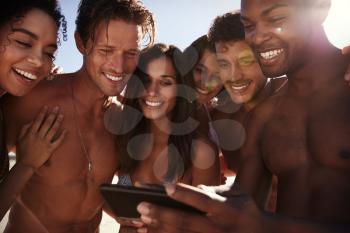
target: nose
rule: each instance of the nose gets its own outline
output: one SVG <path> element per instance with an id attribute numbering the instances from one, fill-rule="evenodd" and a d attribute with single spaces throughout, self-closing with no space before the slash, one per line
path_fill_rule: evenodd
<path id="1" fill-rule="evenodd" d="M 32 65 L 32 66 L 37 67 L 41 67 L 43 64 L 43 58 L 41 54 L 39 55 L 40 54 L 36 54 L 32 53 L 34 54 L 29 55 L 26 60 L 28 60 L 26 61 Z"/>
<path id="2" fill-rule="evenodd" d="M 233 67 L 231 75 L 232 79 L 231 81 L 235 81 L 239 80 L 243 78 L 243 73 L 241 67 L 237 64 L 234 66 Z"/>
<path id="3" fill-rule="evenodd" d="M 149 82 L 146 88 L 146 91 L 148 96 L 156 96 L 158 92 L 159 88 L 156 82 L 152 82 L 151 80 L 150 84 Z"/>
<path id="4" fill-rule="evenodd" d="M 260 45 L 266 41 L 270 39 L 270 31 L 267 25 L 264 25 L 262 22 L 261 24 L 257 24 L 254 31 L 251 32 L 251 35 L 249 39 L 255 44 L 253 45 Z"/>
<path id="5" fill-rule="evenodd" d="M 124 58 L 122 54 L 118 53 L 115 54 L 115 55 L 109 58 L 106 59 L 110 59 L 109 62 L 109 63 L 114 71 L 114 72 L 119 73 L 123 73 L 124 62 Z"/>

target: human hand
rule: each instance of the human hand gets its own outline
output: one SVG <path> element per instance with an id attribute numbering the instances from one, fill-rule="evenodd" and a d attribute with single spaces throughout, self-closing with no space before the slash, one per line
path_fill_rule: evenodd
<path id="1" fill-rule="evenodd" d="M 63 72 L 63 68 L 57 65 L 53 64 L 49 75 L 48 75 L 46 79 L 49 80 L 53 80 L 55 77 L 55 75 L 62 74 Z"/>
<path id="2" fill-rule="evenodd" d="M 141 220 L 137 220 L 127 221 L 125 224 L 124 220 L 117 219 L 117 221 L 120 225 L 119 233 L 136 233 L 138 232 L 138 228 L 140 228 L 144 226 L 143 222 Z"/>
<path id="3" fill-rule="evenodd" d="M 252 199 L 246 195 L 231 192 L 231 196 L 224 197 L 208 191 L 182 184 L 174 186 L 167 186 L 167 193 L 174 199 L 192 206 L 206 213 L 206 215 L 198 215 L 190 213 L 159 206 L 152 204 L 143 202 L 138 206 L 138 210 L 141 215 L 141 219 L 146 226 L 138 229 L 138 233 L 147 232 L 170 232 L 168 233 L 185 232 L 219 233 L 228 232 L 251 233 L 264 232 L 260 229 L 262 218 L 262 214 L 258 209 L 256 205 Z"/>
<path id="4" fill-rule="evenodd" d="M 16 153 L 19 159 L 18 163 L 31 167 L 35 170 L 40 167 L 49 159 L 52 154 L 62 142 L 65 136 L 66 132 L 64 129 L 62 132 L 60 128 L 63 120 L 63 115 L 59 113 L 59 109 L 60 108 L 56 107 L 51 111 L 45 106 L 33 121 L 23 126 L 20 132 L 17 140 L 16 149 Z"/>

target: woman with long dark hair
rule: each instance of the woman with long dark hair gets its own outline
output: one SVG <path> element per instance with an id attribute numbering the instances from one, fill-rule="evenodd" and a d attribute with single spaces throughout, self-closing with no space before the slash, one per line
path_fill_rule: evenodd
<path id="1" fill-rule="evenodd" d="M 176 59 L 182 54 L 176 47 L 157 44 L 142 52 L 140 58 L 138 67 L 134 77 L 130 81 L 126 91 L 122 119 L 127 119 L 123 127 L 126 132 L 118 137 L 117 141 L 119 153 L 119 184 L 133 185 L 136 181 L 147 183 L 181 182 L 193 185 L 203 184 L 210 185 L 216 185 L 220 182 L 218 158 L 217 152 L 210 142 L 197 131 L 199 122 L 193 118 L 195 94 L 185 81 L 178 68 L 179 64 Z"/>

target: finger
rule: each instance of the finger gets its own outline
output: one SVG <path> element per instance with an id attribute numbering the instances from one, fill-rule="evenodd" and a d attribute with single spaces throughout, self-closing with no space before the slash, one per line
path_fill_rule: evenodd
<path id="1" fill-rule="evenodd" d="M 49 130 L 52 126 L 54 121 L 56 120 L 59 109 L 60 108 L 56 106 L 48 116 L 43 123 L 38 132 L 41 138 L 45 138 Z"/>
<path id="2" fill-rule="evenodd" d="M 125 226 L 121 226 L 119 232 L 120 233 L 137 233 L 137 228 L 133 227 Z"/>
<path id="3" fill-rule="evenodd" d="M 213 192 L 208 192 L 199 188 L 179 183 L 175 185 L 173 184 L 167 184 L 165 185 L 167 193 L 170 197 L 176 200 L 184 203 L 200 210 L 203 212 L 208 213 L 215 212 L 215 209 L 222 207 L 222 203 L 227 199 Z"/>
<path id="4" fill-rule="evenodd" d="M 28 124 L 23 125 L 20 131 L 18 138 L 20 139 L 24 137 L 32 125 L 32 123 L 28 123 Z"/>
<path id="5" fill-rule="evenodd" d="M 54 137 L 57 133 L 60 128 L 61 125 L 64 117 L 63 116 L 62 114 L 59 114 L 54 122 L 52 126 L 49 130 L 46 136 L 46 139 L 50 142 L 52 142 L 54 138 Z"/>
<path id="6" fill-rule="evenodd" d="M 219 230 L 214 223 L 208 218 L 204 215 L 195 214 L 187 212 L 176 210 L 170 208 L 154 205 L 149 203 L 143 202 L 138 206 L 138 210 L 141 214 L 141 220 L 147 225 L 155 228 L 159 230 L 159 232 L 216 232 Z"/>
<path id="7" fill-rule="evenodd" d="M 44 106 L 36 117 L 32 125 L 31 130 L 32 133 L 35 134 L 38 132 L 41 126 L 42 122 L 43 122 L 48 110 L 48 107 L 46 106 Z"/>
<path id="8" fill-rule="evenodd" d="M 52 143 L 51 141 L 52 149 L 54 150 L 60 145 L 61 145 L 67 133 L 67 131 L 68 130 L 64 129 L 57 139 L 55 139 Z"/>

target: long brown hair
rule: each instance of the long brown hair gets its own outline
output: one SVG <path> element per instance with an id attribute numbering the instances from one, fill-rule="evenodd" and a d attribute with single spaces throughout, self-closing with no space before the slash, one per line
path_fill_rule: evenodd
<path id="1" fill-rule="evenodd" d="M 129 82 L 127 88 L 125 95 L 124 107 L 121 119 L 125 119 L 125 124 L 123 123 L 124 128 L 131 129 L 123 131 L 129 131 L 117 136 L 117 144 L 119 155 L 118 171 L 122 173 L 132 173 L 139 163 L 142 162 L 142 158 L 136 158 L 134 157 L 142 154 L 143 147 L 139 143 L 132 153 L 130 150 L 130 144 L 134 137 L 147 133 L 149 133 L 147 128 L 149 120 L 145 118 L 139 105 L 138 99 L 148 81 L 148 75 L 144 72 L 150 62 L 158 58 L 164 57 L 170 59 L 175 69 L 176 73 L 177 94 L 175 107 L 172 111 L 170 120 L 175 124 L 181 125 L 180 129 L 176 129 L 176 127 L 172 127 L 172 132 L 169 136 L 168 143 L 169 147 L 168 156 L 169 160 L 168 168 L 168 172 L 164 178 L 165 180 L 170 181 L 176 180 L 182 177 L 184 172 L 191 166 L 191 151 L 192 139 L 196 137 L 196 130 L 197 122 L 190 118 L 194 108 L 192 102 L 194 95 L 177 68 L 175 61 L 176 53 L 181 54 L 180 50 L 174 46 L 169 46 L 162 44 L 155 44 L 155 45 L 141 52 L 139 63 L 134 75 Z M 189 131 L 183 133 L 181 131 Z M 147 143 L 143 140 L 143 144 Z"/>

